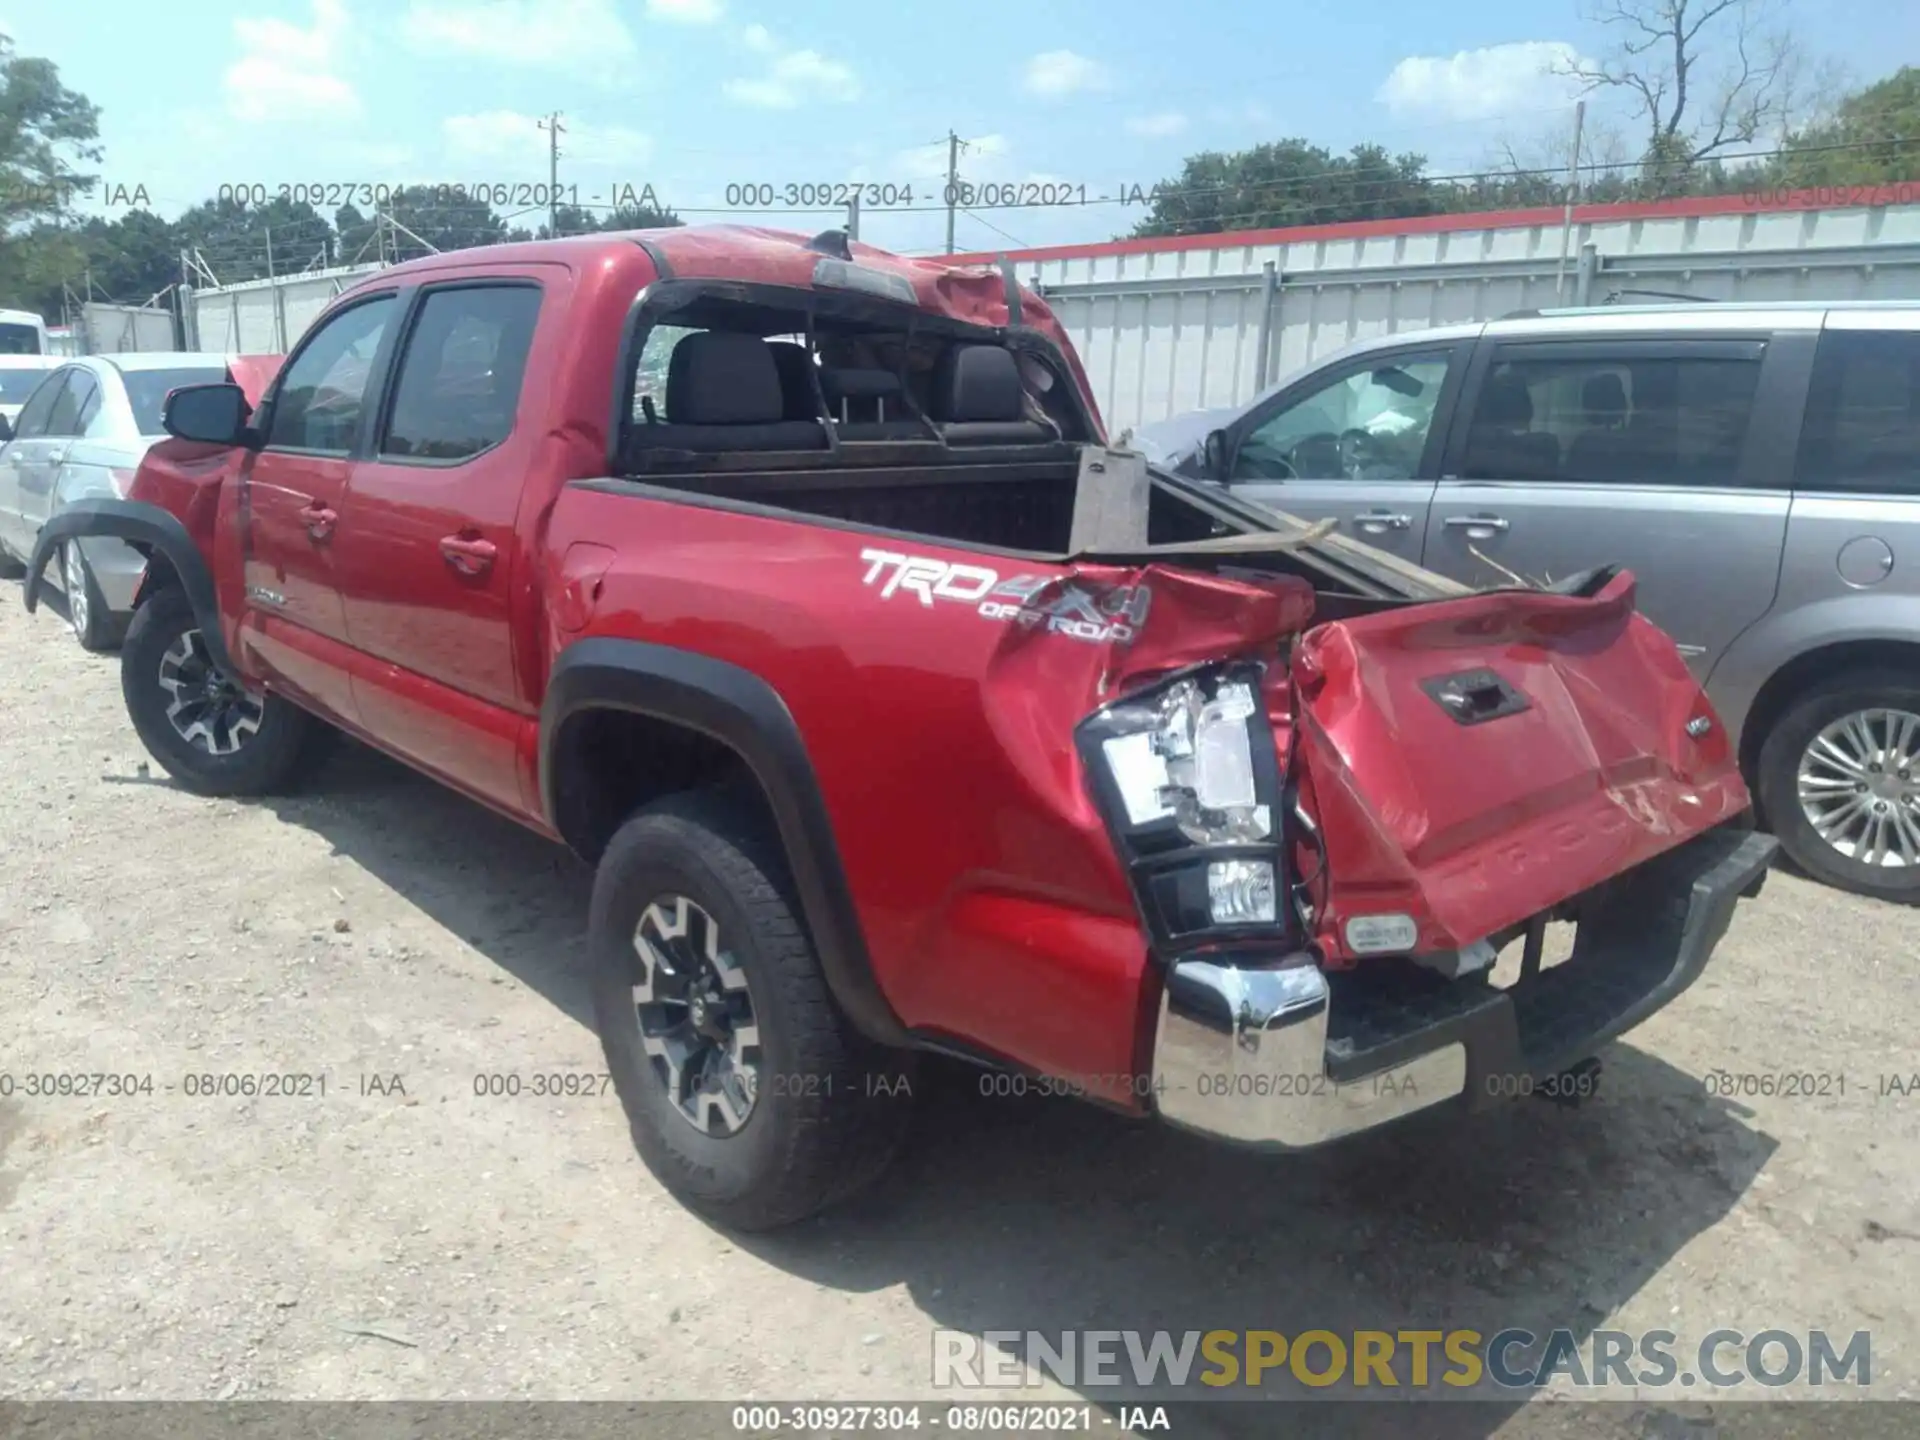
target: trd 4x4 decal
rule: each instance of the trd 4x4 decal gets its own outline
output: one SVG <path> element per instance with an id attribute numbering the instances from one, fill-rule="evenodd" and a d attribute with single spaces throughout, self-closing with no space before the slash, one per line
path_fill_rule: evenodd
<path id="1" fill-rule="evenodd" d="M 905 591 L 930 608 L 938 599 L 974 605 L 981 617 L 1013 621 L 1027 628 L 1043 626 L 1047 631 L 1090 642 L 1123 644 L 1132 640 L 1148 614 L 1152 594 L 1146 586 L 1089 586 L 1081 581 L 1021 573 L 1004 580 L 991 568 L 868 548 L 860 556 L 869 564 L 862 583 L 879 587 L 883 600 Z"/>

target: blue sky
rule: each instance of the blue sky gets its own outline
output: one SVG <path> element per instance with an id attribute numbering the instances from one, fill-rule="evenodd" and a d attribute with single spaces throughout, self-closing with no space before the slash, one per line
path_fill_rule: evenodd
<path id="1" fill-rule="evenodd" d="M 1582 20 L 1575 0 L 1488 0 L 1469 6 L 1418 0 L 1183 0 L 978 1 L 933 6 L 841 0 L 778 8 L 761 0 L 104 0 L 0 0 L 0 26 L 25 54 L 45 55 L 101 107 L 107 185 L 144 188 L 158 212 L 172 215 L 230 183 L 544 182 L 548 156 L 536 116 L 563 111 L 561 178 L 586 203 L 608 203 L 617 185 L 646 186 L 690 220 L 720 217 L 730 185 L 854 181 L 913 186 L 917 204 L 937 207 L 949 128 L 968 141 L 961 173 L 976 182 L 1040 181 L 1104 196 L 1175 174 L 1185 154 L 1301 134 L 1338 150 L 1365 139 L 1426 153 L 1437 171 L 1472 167 L 1509 140 L 1525 154 L 1563 153 L 1572 111 L 1569 83 L 1546 72 L 1554 56 L 1601 54 L 1608 32 Z M 1856 82 L 1920 58 L 1920 6 L 1906 0 L 1772 0 L 1809 59 L 1837 64 Z M 1141 212 L 1110 204 L 1049 208 L 987 208 L 958 218 L 960 249 L 1107 239 L 1126 231 Z M 862 238 L 908 252 L 943 246 L 942 212 L 866 214 Z M 826 213 L 761 216 L 761 221 L 806 230 L 833 223 Z M 1602 131 L 1625 120 L 1601 105 L 1591 118 Z"/>

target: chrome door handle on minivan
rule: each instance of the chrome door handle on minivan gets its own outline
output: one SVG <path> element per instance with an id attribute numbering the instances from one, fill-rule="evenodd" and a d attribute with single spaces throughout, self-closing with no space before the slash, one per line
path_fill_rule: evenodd
<path id="1" fill-rule="evenodd" d="M 1497 532 L 1506 532 L 1510 527 L 1509 522 L 1502 517 L 1489 515 L 1448 516 L 1444 521 L 1445 527 L 1468 530 L 1472 538 L 1486 538 Z"/>
<path id="2" fill-rule="evenodd" d="M 1361 530 L 1376 534 L 1384 533 L 1389 530 L 1408 530 L 1412 523 L 1411 515 L 1403 513 L 1392 513 L 1381 511 L 1358 512 L 1354 517 L 1354 523 Z"/>

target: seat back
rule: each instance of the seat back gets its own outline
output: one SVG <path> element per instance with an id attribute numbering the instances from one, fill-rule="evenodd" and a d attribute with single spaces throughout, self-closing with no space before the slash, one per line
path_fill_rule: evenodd
<path id="1" fill-rule="evenodd" d="M 939 423 L 942 435 L 949 445 L 1042 443 L 1059 437 L 1048 427 L 1025 417 L 1024 389 L 1013 352 L 994 345 L 954 345 L 941 356 L 935 370 L 931 406 L 932 418 Z"/>
<path id="2" fill-rule="evenodd" d="M 789 419 L 786 395 L 772 346 L 760 336 L 709 330 L 688 335 L 675 345 L 669 364 L 666 388 L 666 420 L 639 424 L 630 431 L 632 443 L 643 449 L 673 449 L 709 452 L 736 450 L 801 450 L 826 448 L 826 431 L 818 419 Z"/>

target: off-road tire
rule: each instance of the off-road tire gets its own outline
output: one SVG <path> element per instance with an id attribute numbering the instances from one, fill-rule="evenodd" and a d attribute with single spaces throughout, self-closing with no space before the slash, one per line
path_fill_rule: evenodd
<path id="1" fill-rule="evenodd" d="M 1874 867 L 1839 852 L 1818 833 L 1801 808 L 1797 776 L 1804 751 L 1825 727 L 1850 713 L 1881 707 L 1920 713 L 1920 677 L 1896 672 L 1852 671 L 1817 683 L 1780 713 L 1763 741 L 1756 764 L 1756 787 L 1763 817 L 1791 861 L 1809 876 L 1846 891 L 1898 903 L 1920 904 L 1920 864 Z"/>
<path id="2" fill-rule="evenodd" d="M 770 1230 L 798 1221 L 863 1187 L 883 1169 L 899 1143 L 910 1109 L 915 1056 L 872 1044 L 856 1032 L 835 1005 L 799 913 L 779 844 L 753 806 L 719 791 L 697 791 L 670 796 L 638 812 L 618 830 L 599 861 L 591 901 L 589 932 L 592 1001 L 608 1067 L 640 1155 L 659 1180 L 689 1207 L 723 1225 L 742 1231 Z M 733 1134 L 709 1135 L 689 1124 L 643 1049 L 633 991 L 643 972 L 634 937 L 648 907 L 667 897 L 685 897 L 712 917 L 733 965 L 744 974 L 760 1039 L 759 1086 L 745 1123 Z"/>
<path id="3" fill-rule="evenodd" d="M 162 662 L 184 636 L 200 628 L 184 592 L 170 586 L 143 600 L 128 626 L 121 652 L 121 686 L 129 716 L 146 749 L 181 787 L 197 794 L 215 797 L 250 797 L 289 792 L 306 779 L 332 749 L 339 732 L 278 695 L 264 696 L 257 730 L 231 754 L 213 755 L 182 736 L 168 717 L 170 697 L 160 682 Z"/>

